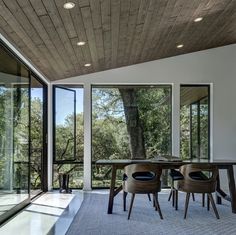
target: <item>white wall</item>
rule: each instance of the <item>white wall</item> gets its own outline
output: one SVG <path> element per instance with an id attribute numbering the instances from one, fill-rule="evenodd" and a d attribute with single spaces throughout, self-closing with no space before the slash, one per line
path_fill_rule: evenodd
<path id="1" fill-rule="evenodd" d="M 140 64 L 125 67 L 96 73 L 70 78 L 56 81 L 52 84 L 81 84 L 85 86 L 84 102 L 85 110 L 84 114 L 85 126 L 85 188 L 90 190 L 90 166 L 88 166 L 91 157 L 90 144 L 91 133 L 90 126 L 90 92 L 90 88 L 91 84 L 158 84 L 162 83 L 167 84 L 173 84 L 173 154 L 178 155 L 179 151 L 179 88 L 180 84 L 211 84 L 212 105 L 211 136 L 212 157 L 215 159 L 234 159 L 236 162 L 236 44 L 232 45 L 193 53 Z"/>

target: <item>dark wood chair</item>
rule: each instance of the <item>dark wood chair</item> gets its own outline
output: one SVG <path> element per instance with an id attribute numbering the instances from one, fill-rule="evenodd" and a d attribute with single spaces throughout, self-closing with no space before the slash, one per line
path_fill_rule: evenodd
<path id="1" fill-rule="evenodd" d="M 184 176 L 178 171 L 180 170 L 172 169 L 171 168 L 169 175 L 171 179 L 171 188 L 170 193 L 168 199 L 168 201 L 170 201 L 172 197 L 172 206 L 176 209 L 174 210 L 178 210 L 178 191 L 177 187 L 175 183 L 179 181 L 179 180 L 183 180 L 184 178 Z M 192 194 L 192 198 L 194 202 L 195 201 L 195 197 L 193 192 Z M 204 201 L 203 202 L 203 207 L 204 205 Z M 203 199 L 204 200 L 204 196 Z"/>
<path id="2" fill-rule="evenodd" d="M 130 217 L 133 205 L 134 199 L 136 194 L 152 194 L 153 196 L 153 203 L 155 208 L 159 213 L 161 219 L 163 219 L 162 213 L 160 207 L 158 200 L 158 194 L 161 190 L 161 183 L 160 179 L 162 171 L 161 167 L 150 164 L 145 164 L 142 163 L 138 164 L 134 164 L 128 165 L 124 167 L 123 188 L 123 194 L 124 210 L 126 210 L 126 199 L 127 193 L 131 193 L 132 194 L 130 206 L 128 214 L 128 219 L 130 219 Z"/>
<path id="3" fill-rule="evenodd" d="M 178 190 L 188 193 L 186 194 L 185 209 L 184 218 L 186 219 L 189 201 L 190 195 L 190 193 L 200 193 L 204 195 L 207 194 L 208 198 L 212 205 L 215 214 L 217 219 L 219 219 L 219 215 L 213 198 L 212 193 L 216 191 L 217 177 L 219 173 L 218 172 L 218 167 L 207 164 L 188 164 L 180 167 L 180 171 L 184 178 L 183 180 L 178 181 Z M 209 211 L 209 207 L 208 205 L 208 209 Z"/>

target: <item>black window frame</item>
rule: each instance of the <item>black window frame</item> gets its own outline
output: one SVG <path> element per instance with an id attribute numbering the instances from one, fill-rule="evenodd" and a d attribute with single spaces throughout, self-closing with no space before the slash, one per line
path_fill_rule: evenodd
<path id="1" fill-rule="evenodd" d="M 198 150 L 196 151 L 200 152 L 200 148 L 201 146 L 199 143 L 201 143 L 200 138 L 200 102 L 207 97 L 208 99 L 208 154 L 207 159 L 210 160 L 210 156 L 211 152 L 210 148 L 211 138 L 210 132 L 211 128 L 211 104 L 210 93 L 210 89 L 211 85 L 209 84 L 181 84 L 180 87 L 180 95 L 181 93 L 181 87 L 206 87 L 207 89 L 208 95 L 190 104 L 189 103 L 190 113 L 190 157 L 191 161 L 193 158 L 192 139 L 192 105 L 197 105 L 197 120 L 198 134 L 197 139 L 198 141 Z M 200 155 L 199 157 L 198 155 L 196 159 L 200 159 Z"/>
<path id="2" fill-rule="evenodd" d="M 53 164 L 70 164 L 74 162 L 76 162 L 76 91 L 72 90 L 69 88 L 62 85 L 53 85 L 52 90 L 53 88 L 53 106 L 52 108 L 53 112 L 52 117 L 53 115 L 53 124 L 52 122 L 53 130 Z M 57 160 L 56 157 L 56 90 L 57 88 L 64 89 L 64 90 L 73 91 L 74 95 L 74 148 L 73 153 L 74 155 L 72 159 L 66 160 L 67 159 L 61 160 Z"/>

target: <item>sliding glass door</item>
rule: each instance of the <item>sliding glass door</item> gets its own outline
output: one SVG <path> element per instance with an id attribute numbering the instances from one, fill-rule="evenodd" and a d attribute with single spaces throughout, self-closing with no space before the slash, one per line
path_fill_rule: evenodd
<path id="1" fill-rule="evenodd" d="M 45 84 L 38 80 L 36 76 L 31 75 L 31 93 L 30 91 L 31 103 L 30 128 L 30 144 L 31 142 L 30 149 L 30 181 L 31 197 L 36 195 L 43 190 L 47 188 L 45 179 L 47 174 L 45 168 L 47 168 L 46 159 L 46 142 L 45 144 L 46 138 L 46 119 L 47 115 L 46 106 L 45 98 L 46 100 L 46 89 Z"/>
<path id="2" fill-rule="evenodd" d="M 44 113 L 46 103 L 45 100 L 45 85 L 38 80 L 25 65 L 15 58 L 13 54 L 0 43 L 0 223 L 13 213 L 30 201 L 30 197 L 42 191 L 42 163 L 46 161 L 46 148 L 45 139 L 46 131 L 45 127 L 46 123 L 46 113 Z"/>
<path id="3" fill-rule="evenodd" d="M 20 203 L 28 199 L 29 199 L 29 140 L 30 132 L 29 125 L 30 91 L 30 86 L 29 71 L 21 64 L 17 61 L 4 49 L 0 48 L 0 107 L 0 215 L 4 214 Z"/>

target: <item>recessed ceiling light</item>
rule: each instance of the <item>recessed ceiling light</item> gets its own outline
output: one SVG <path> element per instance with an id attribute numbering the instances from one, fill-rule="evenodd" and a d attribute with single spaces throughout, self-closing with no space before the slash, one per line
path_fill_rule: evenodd
<path id="1" fill-rule="evenodd" d="M 67 2 L 62 6 L 66 9 L 71 9 L 75 7 L 75 3 L 71 2 Z"/>
<path id="2" fill-rule="evenodd" d="M 203 17 L 199 17 L 195 19 L 194 18 L 194 22 L 198 22 L 202 21 Z"/>
<path id="3" fill-rule="evenodd" d="M 82 46 L 86 44 L 86 42 L 82 41 L 78 42 L 77 43 L 78 46 Z"/>
<path id="4" fill-rule="evenodd" d="M 180 44 L 176 46 L 178 47 L 176 48 L 181 48 L 185 45 L 182 44 Z"/>
<path id="5" fill-rule="evenodd" d="M 91 65 L 90 63 L 87 63 L 83 66 L 88 67 L 92 66 Z"/>

